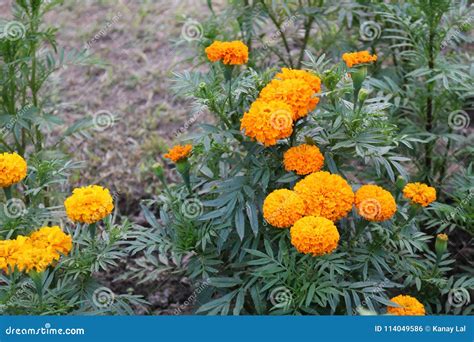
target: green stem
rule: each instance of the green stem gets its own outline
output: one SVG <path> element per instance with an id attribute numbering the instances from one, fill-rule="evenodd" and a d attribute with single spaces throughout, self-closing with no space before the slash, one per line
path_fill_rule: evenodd
<path id="1" fill-rule="evenodd" d="M 7 202 L 8 201 L 12 198 L 12 190 L 11 186 L 9 187 L 3 188 Z"/>
<path id="2" fill-rule="evenodd" d="M 90 235 L 93 241 L 94 241 L 96 237 L 97 223 L 92 223 L 94 224 L 90 224 L 88 228 L 89 228 Z"/>

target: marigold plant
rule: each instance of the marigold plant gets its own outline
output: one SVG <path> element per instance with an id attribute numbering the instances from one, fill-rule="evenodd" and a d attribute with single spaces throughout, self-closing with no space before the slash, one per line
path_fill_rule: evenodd
<path id="1" fill-rule="evenodd" d="M 364 185 L 359 188 L 355 194 L 355 205 L 358 211 L 359 215 L 370 221 L 384 221 L 392 218 L 396 211 L 396 204 L 395 200 L 391 194 L 380 186 L 374 185 Z"/>
<path id="2" fill-rule="evenodd" d="M 213 62 L 222 61 L 223 64 L 230 65 L 238 65 L 247 63 L 248 59 L 248 48 L 243 42 L 239 41 L 224 42 L 220 41 L 214 41 L 210 46 L 205 49 L 207 55 L 210 61 Z"/>
<path id="3" fill-rule="evenodd" d="M 303 144 L 302 145 L 296 146 L 289 149 L 285 152 L 283 158 L 283 163 L 286 171 L 293 171 L 300 175 L 307 175 L 319 171 L 323 167 L 324 161 L 324 157 L 321 153 L 318 147 L 313 145 Z"/>
<path id="4" fill-rule="evenodd" d="M 64 204 L 67 215 L 72 221 L 76 222 L 92 224 L 101 220 L 110 214 L 114 208 L 113 199 L 109 191 L 109 190 L 97 185 L 92 185 L 74 189 L 72 195 L 65 200 Z"/>
<path id="5" fill-rule="evenodd" d="M 314 256 L 318 256 L 333 252 L 337 248 L 340 237 L 338 230 L 332 221 L 323 217 L 307 216 L 297 221 L 290 229 L 291 241 L 292 245 L 300 252 L 306 254 L 311 254 Z"/>
<path id="6" fill-rule="evenodd" d="M 305 211 L 304 201 L 293 191 L 285 189 L 280 189 L 274 191 L 266 197 L 262 208 L 264 217 L 267 222 L 276 227 L 283 228 L 287 228 L 291 226 L 304 215 Z"/>
<path id="7" fill-rule="evenodd" d="M 424 207 L 428 206 L 431 203 L 436 200 L 436 189 L 427 185 L 423 183 L 415 182 L 417 183 L 409 183 L 404 187 L 403 192 L 403 196 L 408 199 L 413 203 L 419 204 Z"/>

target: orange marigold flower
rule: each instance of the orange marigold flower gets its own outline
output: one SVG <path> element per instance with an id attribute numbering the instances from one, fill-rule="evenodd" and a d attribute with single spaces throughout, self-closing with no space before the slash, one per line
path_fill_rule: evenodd
<path id="1" fill-rule="evenodd" d="M 291 240 L 292 245 L 301 253 L 307 254 L 311 254 L 314 256 L 318 256 L 330 253 L 337 248 L 340 236 L 336 227 L 332 221 L 322 217 L 307 216 L 297 221 L 290 230 Z"/>
<path id="2" fill-rule="evenodd" d="M 416 316 L 425 315 L 425 309 L 422 303 L 419 302 L 416 298 L 406 295 L 400 295 L 390 299 L 393 302 L 399 305 L 401 307 L 393 307 L 387 306 L 387 313 L 392 315 L 409 316 Z"/>
<path id="3" fill-rule="evenodd" d="M 256 100 L 251 106 L 248 112 L 245 113 L 241 120 L 241 130 L 245 130 L 245 135 L 261 143 L 265 146 L 271 146 L 276 144 L 278 140 L 287 138 L 293 133 L 293 127 L 292 112 L 290 107 L 282 101 L 268 101 Z"/>
<path id="4" fill-rule="evenodd" d="M 424 207 L 428 206 L 429 204 L 436 200 L 436 192 L 435 188 L 429 186 L 423 183 L 416 182 L 414 183 L 409 183 L 404 187 L 403 192 L 403 196 L 408 199 L 415 203 L 419 204 Z"/>
<path id="5" fill-rule="evenodd" d="M 341 176 L 323 171 L 310 174 L 296 184 L 294 190 L 298 193 L 305 203 L 306 209 L 306 215 L 319 216 L 324 217 L 332 221 L 336 221 L 345 216 L 351 211 L 354 201 L 354 194 L 351 187 Z"/>
<path id="6" fill-rule="evenodd" d="M 321 89 L 321 79 L 317 76 L 308 71 L 295 69 L 282 68 L 281 72 L 274 77 L 281 80 L 292 79 L 300 79 L 306 82 L 310 86 L 314 93 L 318 93 Z"/>
<path id="7" fill-rule="evenodd" d="M 21 156 L 16 153 L 0 153 L 0 187 L 5 188 L 19 182 L 25 178 L 27 173 L 27 164 L 25 160 Z"/>
<path id="8" fill-rule="evenodd" d="M 53 227 L 43 227 L 29 236 L 30 237 L 19 235 L 16 239 L 0 241 L 0 269 L 6 272 L 15 269 L 27 272 L 34 270 L 38 272 L 42 272 L 48 267 L 60 258 L 61 255 L 67 255 L 72 248 L 72 238 L 63 232 L 58 226 Z"/>
<path id="9" fill-rule="evenodd" d="M 214 41 L 211 45 L 206 48 L 205 51 L 210 61 L 214 62 L 222 60 L 223 64 L 230 65 L 238 65 L 247 63 L 248 59 L 248 48 L 243 42 L 239 41 L 224 42 L 220 41 Z"/>
<path id="10" fill-rule="evenodd" d="M 306 175 L 315 172 L 319 171 L 322 167 L 324 163 L 324 157 L 321 153 L 318 147 L 313 145 L 304 144 L 288 149 L 284 154 L 284 164 L 285 170 L 289 171 L 293 171 L 300 175 Z"/>
<path id="11" fill-rule="evenodd" d="M 278 100 L 287 103 L 292 109 L 293 121 L 306 116 L 310 111 L 314 110 L 319 100 L 312 88 L 307 82 L 301 79 L 288 79 L 282 80 L 278 79 L 274 79 L 266 86 L 262 90 L 260 94 L 260 99 L 267 101 Z"/>
<path id="12" fill-rule="evenodd" d="M 281 228 L 287 228 L 291 226 L 304 215 L 304 203 L 297 193 L 293 191 L 285 189 L 281 189 L 271 192 L 266 198 L 263 205 L 263 215 L 266 221 L 273 226 Z"/>
<path id="13" fill-rule="evenodd" d="M 176 163 L 188 157 L 190 154 L 192 150 L 192 145 L 188 144 L 189 145 L 177 145 L 170 149 L 167 154 L 164 155 L 164 157 L 169 159 Z"/>
<path id="14" fill-rule="evenodd" d="M 342 57 L 348 67 L 352 67 L 359 64 L 375 62 L 377 59 L 377 55 L 370 55 L 368 51 L 361 51 L 357 52 L 349 53 L 344 53 Z"/>
<path id="15" fill-rule="evenodd" d="M 77 222 L 90 224 L 98 222 L 110 214 L 114 208 L 113 199 L 108 189 L 102 187 L 97 185 L 92 185 L 74 189 L 72 195 L 65 200 L 64 204 L 67 216 L 73 221 Z"/>
<path id="16" fill-rule="evenodd" d="M 396 203 L 394 198 L 391 193 L 379 186 L 375 185 L 363 185 L 355 194 L 355 205 L 358 211 L 359 215 L 370 221 L 384 221 L 389 219 L 396 213 Z"/>

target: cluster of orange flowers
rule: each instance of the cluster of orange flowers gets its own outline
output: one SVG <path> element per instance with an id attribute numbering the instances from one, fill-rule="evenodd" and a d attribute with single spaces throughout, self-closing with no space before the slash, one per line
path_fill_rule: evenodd
<path id="1" fill-rule="evenodd" d="M 238 65 L 247 63 L 248 59 L 248 48 L 243 42 L 239 41 L 224 42 L 220 41 L 214 41 L 210 46 L 205 49 L 208 59 L 212 62 L 222 61 L 223 64 L 230 65 Z"/>
<path id="2" fill-rule="evenodd" d="M 248 137 L 261 143 L 265 146 L 272 146 L 276 144 L 278 140 L 288 138 L 293 132 L 293 126 L 295 121 L 303 117 L 307 116 L 309 112 L 315 109 L 319 99 L 316 95 L 321 90 L 321 82 L 320 78 L 307 71 L 283 68 L 268 85 L 264 87 L 260 93 L 259 97 L 251 106 L 248 112 L 246 112 L 241 120 L 241 128 Z"/>
<path id="3" fill-rule="evenodd" d="M 324 171 L 318 171 L 310 174 L 296 184 L 293 191 L 285 189 L 275 190 L 266 197 L 263 207 L 263 215 L 267 222 L 278 228 L 287 228 L 293 226 L 290 231 L 293 245 L 301 252 L 306 253 L 310 252 L 314 255 L 319 255 L 331 252 L 338 246 L 332 243 L 327 245 L 322 249 L 320 244 L 313 244 L 314 240 L 308 239 L 307 235 L 318 230 L 311 228 L 316 224 L 321 224 L 324 229 L 334 229 L 325 221 L 317 220 L 302 220 L 306 217 L 321 218 L 334 222 L 346 216 L 352 209 L 354 204 L 359 215 L 370 221 L 384 221 L 392 218 L 397 209 L 395 200 L 391 193 L 379 186 L 370 184 L 361 186 L 355 194 L 349 184 L 341 176 Z M 426 185 L 424 193 L 417 193 L 418 197 L 412 198 L 412 204 L 423 204 L 427 202 L 420 203 L 419 197 L 425 199 L 434 189 Z M 311 227 L 302 230 L 300 226 L 311 223 Z M 414 183 L 408 183 L 404 190 L 412 188 Z M 304 231 L 305 238 L 297 238 Z M 431 197 L 430 202 L 434 201 L 437 197 Z M 299 228 L 295 229 L 297 222 Z M 332 249 L 325 248 L 330 245 Z M 327 236 L 335 236 L 334 233 Z"/>
<path id="4" fill-rule="evenodd" d="M 350 68 L 357 65 L 361 64 L 370 63 L 377 61 L 377 57 L 376 55 L 372 55 L 367 51 L 360 51 L 358 52 L 348 53 L 344 53 L 342 57 L 342 58 L 348 67 Z"/>
<path id="5" fill-rule="evenodd" d="M 54 263 L 59 260 L 61 255 L 67 255 L 70 251 L 72 247 L 72 240 L 71 236 L 64 233 L 57 225 L 53 227 L 43 227 L 33 233 L 29 236 L 24 236 L 20 235 L 15 238 L 17 239 L 0 241 L 0 269 L 8 273 L 15 269 L 26 272 L 34 271 L 41 272 Z"/>

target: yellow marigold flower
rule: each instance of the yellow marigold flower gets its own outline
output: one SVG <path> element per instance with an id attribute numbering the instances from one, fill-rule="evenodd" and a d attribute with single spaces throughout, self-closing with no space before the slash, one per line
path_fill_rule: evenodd
<path id="1" fill-rule="evenodd" d="M 416 316 L 425 315 L 425 309 L 422 303 L 419 302 L 416 298 L 406 295 L 400 295 L 390 299 L 393 302 L 401 306 L 402 307 L 387 307 L 387 313 L 392 315 L 409 316 Z"/>
<path id="2" fill-rule="evenodd" d="M 177 145 L 170 149 L 167 154 L 164 155 L 164 157 L 169 159 L 176 163 L 188 157 L 190 154 L 192 150 L 192 145 L 188 144 L 189 145 Z"/>
<path id="3" fill-rule="evenodd" d="M 358 211 L 359 215 L 370 221 L 384 221 L 390 219 L 395 213 L 397 208 L 395 200 L 391 193 L 379 186 L 375 185 L 363 185 L 355 194 L 355 205 Z"/>
<path id="4" fill-rule="evenodd" d="M 16 268 L 20 271 L 29 272 L 33 270 L 38 272 L 42 272 L 60 258 L 60 256 L 68 254 L 72 247 L 72 238 L 63 232 L 58 226 L 53 227 L 44 227 L 33 233 L 28 237 L 20 235 L 14 240 L 10 240 L 0 241 L 0 269 L 7 272 Z"/>
<path id="5" fill-rule="evenodd" d="M 368 51 L 360 51 L 358 52 L 348 53 L 344 53 L 342 57 L 342 58 L 348 67 L 352 67 L 359 64 L 375 62 L 377 59 L 377 55 L 370 55 Z"/>
<path id="6" fill-rule="evenodd" d="M 301 253 L 307 254 L 311 254 L 314 256 L 318 256 L 330 253 L 337 248 L 340 236 L 336 227 L 332 221 L 322 217 L 306 216 L 297 221 L 290 230 L 291 240 L 292 245 Z"/>
<path id="7" fill-rule="evenodd" d="M 72 195 L 65 200 L 64 204 L 67 216 L 73 221 L 76 222 L 91 224 L 101 220 L 110 214 L 114 208 L 113 199 L 108 189 L 95 185 L 83 187 L 74 189 Z"/>
<path id="8" fill-rule="evenodd" d="M 27 173 L 27 164 L 25 160 L 21 156 L 16 153 L 2 153 L 0 156 L 0 187 L 5 188 L 19 182 L 25 178 Z"/>
<path id="9" fill-rule="evenodd" d="M 322 167 L 324 163 L 324 157 L 321 153 L 318 147 L 311 145 L 303 144 L 298 146 L 290 148 L 284 153 L 284 157 L 283 161 L 284 165 L 286 171 L 293 171 L 300 175 L 306 175 L 315 172 L 319 171 Z"/>
<path id="10" fill-rule="evenodd" d="M 319 93 L 321 89 L 321 79 L 317 76 L 308 71 L 302 70 L 292 69 L 286 68 L 282 68 L 282 71 L 275 76 L 276 79 L 284 80 L 291 79 L 299 79 L 304 81 L 310 86 L 314 93 Z"/>
<path id="11" fill-rule="evenodd" d="M 423 183 L 416 182 L 414 183 L 409 183 L 404 187 L 403 192 L 403 196 L 408 199 L 409 199 L 414 203 L 420 204 L 424 207 L 428 206 L 431 203 L 436 200 L 436 192 L 435 188 L 429 186 Z"/>
<path id="12" fill-rule="evenodd" d="M 263 205 L 263 215 L 266 221 L 273 226 L 281 228 L 287 228 L 291 226 L 304 215 L 304 204 L 301 198 L 293 191 L 285 189 L 281 189 L 271 192 L 266 198 Z"/>
<path id="13" fill-rule="evenodd" d="M 260 94 L 260 99 L 267 101 L 277 100 L 282 101 L 289 105 L 292 109 L 293 121 L 306 116 L 310 111 L 314 110 L 319 100 L 312 88 L 307 82 L 301 79 L 288 79 L 282 80 L 278 79 L 274 79 L 266 86 L 262 90 Z"/>
<path id="14" fill-rule="evenodd" d="M 265 146 L 271 146 L 276 144 L 278 140 L 287 138 L 293 133 L 293 127 L 292 112 L 290 107 L 282 101 L 268 101 L 256 100 L 251 106 L 248 112 L 244 114 L 241 120 L 241 130 L 245 130 L 245 135 L 261 143 Z"/>
<path id="15" fill-rule="evenodd" d="M 248 48 L 243 42 L 239 41 L 224 42 L 220 41 L 214 41 L 211 45 L 206 48 L 205 51 L 210 61 L 214 62 L 222 60 L 223 64 L 230 65 L 238 65 L 247 63 L 248 59 Z"/>
<path id="16" fill-rule="evenodd" d="M 54 226 L 52 227 L 43 227 L 36 231 L 31 234 L 30 238 L 33 244 L 38 247 L 50 248 L 52 252 L 67 255 L 72 247 L 72 240 L 71 236 L 64 233 L 59 226 Z"/>
<path id="17" fill-rule="evenodd" d="M 310 174 L 296 184 L 294 190 L 298 193 L 305 203 L 306 211 L 306 215 L 319 216 L 326 218 L 332 221 L 336 221 L 345 216 L 351 211 L 354 201 L 354 194 L 349 184 L 341 176 L 323 171 Z"/>

